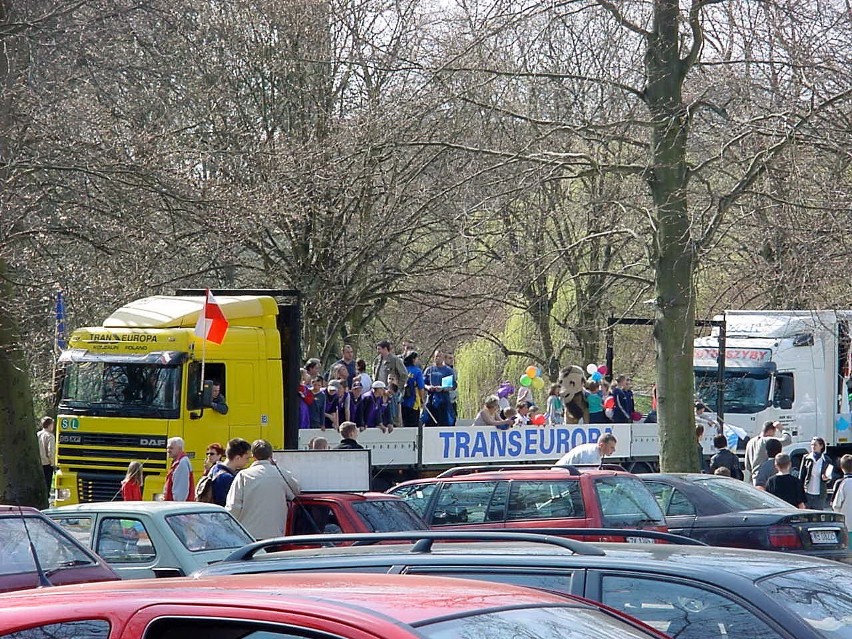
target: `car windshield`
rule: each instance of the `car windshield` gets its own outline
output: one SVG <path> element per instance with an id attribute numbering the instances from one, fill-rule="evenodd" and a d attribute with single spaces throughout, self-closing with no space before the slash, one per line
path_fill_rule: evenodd
<path id="1" fill-rule="evenodd" d="M 416 624 L 422 634 L 430 639 L 645 639 L 650 635 L 598 609 L 567 606 L 545 606 L 507 609 L 496 611 L 482 612 L 424 624 Z"/>
<path id="2" fill-rule="evenodd" d="M 65 568 L 80 566 L 91 566 L 95 564 L 94 559 L 79 545 L 41 518 L 26 516 L 0 518 L 0 540 L 2 540 L 2 552 L 0 552 L 0 575 L 8 575 L 36 571 L 35 564 L 30 546 L 31 541 L 43 570 L 48 573 Z"/>
<path id="3" fill-rule="evenodd" d="M 769 371 L 750 369 L 746 371 L 734 369 L 725 369 L 724 408 L 726 413 L 751 414 L 764 410 L 768 404 L 770 383 L 770 375 Z M 695 372 L 695 390 L 698 397 L 711 411 L 717 411 L 717 392 L 718 384 L 717 373 L 715 369 L 704 370 L 698 369 Z"/>
<path id="4" fill-rule="evenodd" d="M 852 583 L 849 568 L 837 565 L 837 567 L 821 567 L 782 573 L 759 581 L 756 585 L 770 595 L 772 599 L 794 613 L 812 627 L 818 636 L 828 639 L 852 639 Z"/>
<path id="5" fill-rule="evenodd" d="M 86 415 L 155 418 L 175 418 L 179 416 L 180 402 L 180 367 L 175 365 L 165 366 L 160 364 L 143 362 L 128 362 L 123 359 L 119 363 L 106 360 L 71 362 L 66 364 L 62 397 L 59 407 L 60 411 Z"/>
<path id="6" fill-rule="evenodd" d="M 724 477 L 713 478 L 709 476 L 705 479 L 703 477 L 694 481 L 695 485 L 708 491 L 720 498 L 732 511 L 777 508 L 791 509 L 793 507 L 785 501 L 767 492 L 759 490 L 744 482 Z"/>
<path id="7" fill-rule="evenodd" d="M 353 510 L 358 514 L 369 532 L 386 532 L 420 530 L 425 530 L 429 528 L 422 519 L 402 500 L 371 500 L 352 503 Z"/>
<path id="8" fill-rule="evenodd" d="M 594 484 L 596 493 L 600 502 L 602 513 L 602 525 L 606 527 L 627 527 L 660 526 L 664 525 L 664 515 L 658 503 L 650 491 L 640 480 L 634 477 L 621 475 L 617 476 L 596 478 Z"/>
<path id="9" fill-rule="evenodd" d="M 240 527 L 236 520 L 227 512 L 199 512 L 170 515 L 166 517 L 166 522 L 184 546 L 189 550 L 195 552 L 239 548 L 254 541 L 252 537 Z"/>

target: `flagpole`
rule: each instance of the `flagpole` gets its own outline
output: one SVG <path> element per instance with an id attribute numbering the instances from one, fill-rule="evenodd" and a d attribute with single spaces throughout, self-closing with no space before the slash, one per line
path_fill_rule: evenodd
<path id="1" fill-rule="evenodd" d="M 200 386 L 199 390 L 203 393 L 204 388 L 205 368 L 207 338 L 205 336 L 202 340 L 202 358 L 201 365 Z M 204 301 L 201 311 L 203 320 L 206 325 L 206 313 L 209 294 L 209 289 L 206 289 Z"/>

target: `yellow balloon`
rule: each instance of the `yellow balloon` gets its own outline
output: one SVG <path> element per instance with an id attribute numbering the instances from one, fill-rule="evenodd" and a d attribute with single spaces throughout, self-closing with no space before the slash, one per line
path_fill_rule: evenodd
<path id="1" fill-rule="evenodd" d="M 532 386 L 534 389 L 539 390 L 544 387 L 544 381 L 541 377 L 537 377 L 532 380 Z"/>

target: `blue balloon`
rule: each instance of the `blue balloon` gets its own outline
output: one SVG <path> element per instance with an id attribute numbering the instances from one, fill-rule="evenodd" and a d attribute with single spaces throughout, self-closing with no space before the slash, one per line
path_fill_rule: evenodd
<path id="1" fill-rule="evenodd" d="M 596 371 L 596 372 L 591 375 L 591 379 L 596 382 L 598 382 L 602 380 L 603 379 L 603 375 L 599 372 Z"/>

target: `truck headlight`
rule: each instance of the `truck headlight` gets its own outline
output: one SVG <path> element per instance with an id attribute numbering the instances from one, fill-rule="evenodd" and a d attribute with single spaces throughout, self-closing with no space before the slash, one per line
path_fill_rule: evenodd
<path id="1" fill-rule="evenodd" d="M 155 493 L 153 497 L 154 502 L 155 501 L 159 501 L 160 502 L 165 501 L 165 498 L 164 493 Z"/>
<path id="2" fill-rule="evenodd" d="M 68 488 L 58 488 L 55 492 L 55 501 L 59 502 L 60 501 L 64 501 L 70 499 L 71 495 L 71 490 Z"/>

